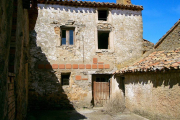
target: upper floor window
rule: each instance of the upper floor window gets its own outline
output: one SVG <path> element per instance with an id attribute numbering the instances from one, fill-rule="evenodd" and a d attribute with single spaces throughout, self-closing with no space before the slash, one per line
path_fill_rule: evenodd
<path id="1" fill-rule="evenodd" d="M 98 20 L 100 20 L 107 21 L 108 11 L 106 10 L 98 10 Z"/>
<path id="2" fill-rule="evenodd" d="M 74 45 L 74 28 L 67 28 L 63 27 L 62 29 L 61 27 L 61 45 Z"/>
<path id="3" fill-rule="evenodd" d="M 109 49 L 109 45 L 110 47 L 109 42 L 109 31 L 98 31 L 98 49 Z"/>

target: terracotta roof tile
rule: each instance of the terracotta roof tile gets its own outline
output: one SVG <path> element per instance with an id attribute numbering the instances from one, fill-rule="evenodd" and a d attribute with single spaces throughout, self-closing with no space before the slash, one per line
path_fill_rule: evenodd
<path id="1" fill-rule="evenodd" d="M 128 66 L 119 70 L 120 73 L 132 72 L 145 71 L 155 71 L 159 70 L 176 69 L 180 69 L 180 47 L 176 49 L 172 51 L 173 50 L 169 51 L 157 51 L 152 53 L 148 56 L 136 63 L 134 65 Z"/>
<path id="2" fill-rule="evenodd" d="M 92 7 L 101 7 L 116 8 L 122 9 L 133 10 L 143 10 L 143 6 L 133 5 L 127 5 L 115 3 L 111 3 L 107 2 L 106 3 L 102 2 L 95 2 L 85 1 L 69 0 L 52 0 L 54 1 L 50 0 L 38 0 L 38 3 L 41 4 L 56 4 L 60 5 L 73 6 L 77 6 Z"/>

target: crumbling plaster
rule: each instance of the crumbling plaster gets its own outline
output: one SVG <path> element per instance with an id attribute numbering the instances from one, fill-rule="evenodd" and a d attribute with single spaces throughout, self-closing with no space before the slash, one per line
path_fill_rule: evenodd
<path id="1" fill-rule="evenodd" d="M 180 78 L 179 74 L 179 70 L 170 70 L 172 71 L 161 72 L 157 72 L 137 73 L 129 73 L 125 74 L 125 101 L 127 109 L 128 109 L 133 112 L 140 114 L 147 117 L 147 118 L 154 119 L 162 120 L 167 119 L 179 119 L 180 112 L 180 96 L 179 89 L 180 91 L 179 82 Z"/>

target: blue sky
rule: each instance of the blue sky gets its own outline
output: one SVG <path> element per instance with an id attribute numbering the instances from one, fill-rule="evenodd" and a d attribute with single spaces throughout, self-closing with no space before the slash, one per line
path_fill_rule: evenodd
<path id="1" fill-rule="evenodd" d="M 143 19 L 143 35 L 144 39 L 146 39 L 154 43 L 154 44 L 169 30 L 180 18 L 180 0 L 131 0 L 132 4 L 139 5 L 143 5 L 144 9 L 142 13 Z"/>
<path id="2" fill-rule="evenodd" d="M 144 9 L 142 13 L 143 19 L 143 38 L 148 40 L 154 43 L 154 44 L 169 30 L 180 18 L 180 0 L 131 0 L 132 4 L 137 5 L 141 5 L 145 8 Z M 94 0 L 97 2 L 112 2 L 116 3 L 116 0 L 110 0 L 112 1 L 104 0 Z M 89 1 L 95 1 L 93 0 L 86 0 Z"/>

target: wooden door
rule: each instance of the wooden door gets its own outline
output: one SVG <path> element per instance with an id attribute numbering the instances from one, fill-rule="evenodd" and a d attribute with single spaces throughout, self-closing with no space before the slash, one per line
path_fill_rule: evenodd
<path id="1" fill-rule="evenodd" d="M 105 76 L 101 75 L 97 75 L 94 77 L 93 86 L 93 94 L 94 102 L 94 106 L 102 106 L 109 100 L 110 96 L 110 85 L 109 80 L 110 78 L 108 76 L 104 75 Z"/>

